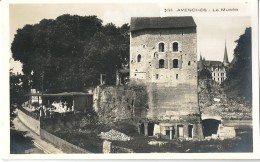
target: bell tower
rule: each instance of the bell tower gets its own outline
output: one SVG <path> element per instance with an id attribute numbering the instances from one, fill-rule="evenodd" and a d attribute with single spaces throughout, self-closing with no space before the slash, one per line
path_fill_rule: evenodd
<path id="1" fill-rule="evenodd" d="M 226 41 L 225 39 L 225 44 L 224 55 L 223 62 L 224 66 L 229 66 L 229 61 L 227 51 L 226 45 Z"/>

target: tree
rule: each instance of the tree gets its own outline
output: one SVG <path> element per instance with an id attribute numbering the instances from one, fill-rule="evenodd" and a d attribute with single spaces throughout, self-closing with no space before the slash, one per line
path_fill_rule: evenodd
<path id="1" fill-rule="evenodd" d="M 28 85 L 25 83 L 29 83 L 27 82 L 27 78 L 23 75 L 19 74 L 20 75 L 15 75 L 12 71 L 12 69 L 11 68 L 9 72 L 10 88 L 10 125 L 13 126 L 13 124 L 12 122 L 15 117 L 16 116 L 14 112 L 17 107 L 18 106 L 22 104 L 25 100 L 25 99 L 24 95 L 26 94 L 26 90 Z"/>
<path id="2" fill-rule="evenodd" d="M 211 72 L 207 69 L 201 69 L 203 70 L 199 71 L 198 76 L 199 79 L 208 79 L 206 80 L 212 79 L 212 77 Z"/>
<path id="3" fill-rule="evenodd" d="M 74 15 L 72 16 L 67 14 L 58 17 L 54 20 L 48 19 L 50 20 L 44 19 L 37 24 L 33 25 L 25 25 L 22 29 L 18 29 L 11 47 L 14 59 L 20 61 L 23 65 L 23 72 L 28 77 L 33 69 L 34 75 L 32 77 L 34 88 L 41 90 L 42 80 L 41 74 L 44 73 L 43 83 L 44 91 L 54 92 L 65 91 L 80 91 L 84 89 L 84 86 L 95 85 L 99 84 L 99 77 L 100 73 L 108 74 L 107 75 L 111 85 L 114 77 L 115 70 L 121 67 L 122 63 L 128 62 L 129 58 L 129 33 L 128 35 L 129 26 L 126 24 L 121 27 L 117 27 L 111 23 L 104 26 L 102 25 L 102 21 L 95 16 L 80 16 Z"/>
<path id="4" fill-rule="evenodd" d="M 122 28 L 118 28 L 113 24 L 111 23 L 104 26 L 100 32 L 95 33 L 88 45 L 86 46 L 90 48 L 85 48 L 85 56 L 82 63 L 85 66 L 82 68 L 87 74 L 87 70 L 91 69 L 90 74 L 85 77 L 86 83 L 90 83 L 92 85 L 98 84 L 96 83 L 92 83 L 94 79 L 97 83 L 98 81 L 99 75 L 101 73 L 106 75 L 106 83 L 111 85 L 115 84 L 116 76 L 116 70 L 121 69 L 122 65 L 128 63 L 129 57 L 129 36 L 125 32 L 129 30 L 129 26 L 126 24 L 121 27 Z"/>
<path id="5" fill-rule="evenodd" d="M 27 85 L 28 81 L 26 77 L 26 76 L 20 74 L 16 75 L 12 72 L 12 70 L 11 68 L 9 72 L 10 88 L 10 104 L 11 106 L 18 105 L 22 104 L 24 100 L 24 94 L 26 94 L 26 90 L 29 85 L 28 84 Z"/>
<path id="6" fill-rule="evenodd" d="M 234 50 L 234 57 L 236 60 L 232 66 L 231 64 L 231 68 L 227 70 L 227 78 L 223 85 L 228 96 L 233 97 L 242 97 L 246 99 L 249 103 L 252 103 L 252 57 L 251 59 L 252 52 L 251 31 L 251 26 L 250 28 L 246 28 L 245 33 L 240 36 L 238 40 L 234 41 L 238 44 Z"/>

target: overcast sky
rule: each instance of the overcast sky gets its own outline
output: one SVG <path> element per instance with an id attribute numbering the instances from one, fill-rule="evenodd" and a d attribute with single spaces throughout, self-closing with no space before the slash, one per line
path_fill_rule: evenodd
<path id="1" fill-rule="evenodd" d="M 46 19 L 54 19 L 59 16 L 65 14 L 86 16 L 91 15 L 97 15 L 98 18 L 102 19 L 104 24 L 111 22 L 118 26 L 120 26 L 125 23 L 129 23 L 131 17 L 140 17 L 144 16 L 149 17 L 160 16 L 160 9 L 159 5 L 154 3 L 148 4 L 120 4 L 106 4 L 102 3 L 102 4 L 46 4 L 43 5 L 39 4 L 12 4 L 9 9 L 10 17 L 10 43 L 12 42 L 17 29 L 22 27 L 26 24 L 34 24 L 45 18 Z M 225 40 L 226 41 L 229 59 L 231 61 L 233 57 L 233 51 L 237 44 L 234 41 L 238 39 L 240 35 L 244 33 L 245 29 L 250 26 L 250 17 L 226 17 L 194 17 L 197 27 L 197 42 L 198 40 L 197 52 L 199 58 L 200 53 L 208 60 L 216 60 L 223 61 Z M 18 62 L 11 61 L 11 67 L 15 67 L 14 72 L 21 70 L 21 66 Z"/>

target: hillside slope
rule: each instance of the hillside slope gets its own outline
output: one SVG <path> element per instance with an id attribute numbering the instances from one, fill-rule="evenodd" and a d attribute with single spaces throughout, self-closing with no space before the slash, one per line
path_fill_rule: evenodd
<path id="1" fill-rule="evenodd" d="M 210 79 L 200 79 L 199 82 L 198 92 L 199 96 L 199 106 L 202 113 L 203 114 L 207 114 L 217 116 L 221 116 L 223 120 L 224 119 L 240 119 L 238 120 L 247 119 L 252 119 L 252 109 L 250 105 L 242 98 L 238 96 L 238 97 L 229 98 L 225 93 L 223 88 L 217 83 L 214 81 Z"/>

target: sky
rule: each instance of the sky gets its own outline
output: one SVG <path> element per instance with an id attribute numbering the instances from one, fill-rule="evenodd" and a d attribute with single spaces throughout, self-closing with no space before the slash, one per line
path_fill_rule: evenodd
<path id="1" fill-rule="evenodd" d="M 43 19 L 54 19 L 59 16 L 65 14 L 78 15 L 82 16 L 95 15 L 102 20 L 104 24 L 111 22 L 118 26 L 120 26 L 125 23 L 130 23 L 130 17 L 156 17 L 160 16 L 160 6 L 156 3 L 143 3 L 119 4 L 103 3 L 99 4 L 89 3 L 87 4 L 10 4 L 9 8 L 10 38 L 10 43 L 12 42 L 18 28 L 23 28 L 27 24 L 34 24 L 38 23 Z M 199 58 L 200 54 L 207 60 L 215 60 L 222 61 L 224 56 L 225 40 L 228 53 L 229 61 L 231 61 L 233 57 L 233 52 L 236 45 L 235 40 L 237 40 L 241 34 L 243 34 L 246 28 L 247 27 L 251 26 L 250 21 L 250 17 L 242 16 L 234 16 L 208 17 L 206 15 L 202 17 L 193 17 L 197 26 L 197 58 Z M 22 67 L 20 62 L 10 59 L 10 64 L 11 68 L 14 67 L 14 72 L 21 72 Z M 10 51 L 10 58 L 12 55 Z"/>

